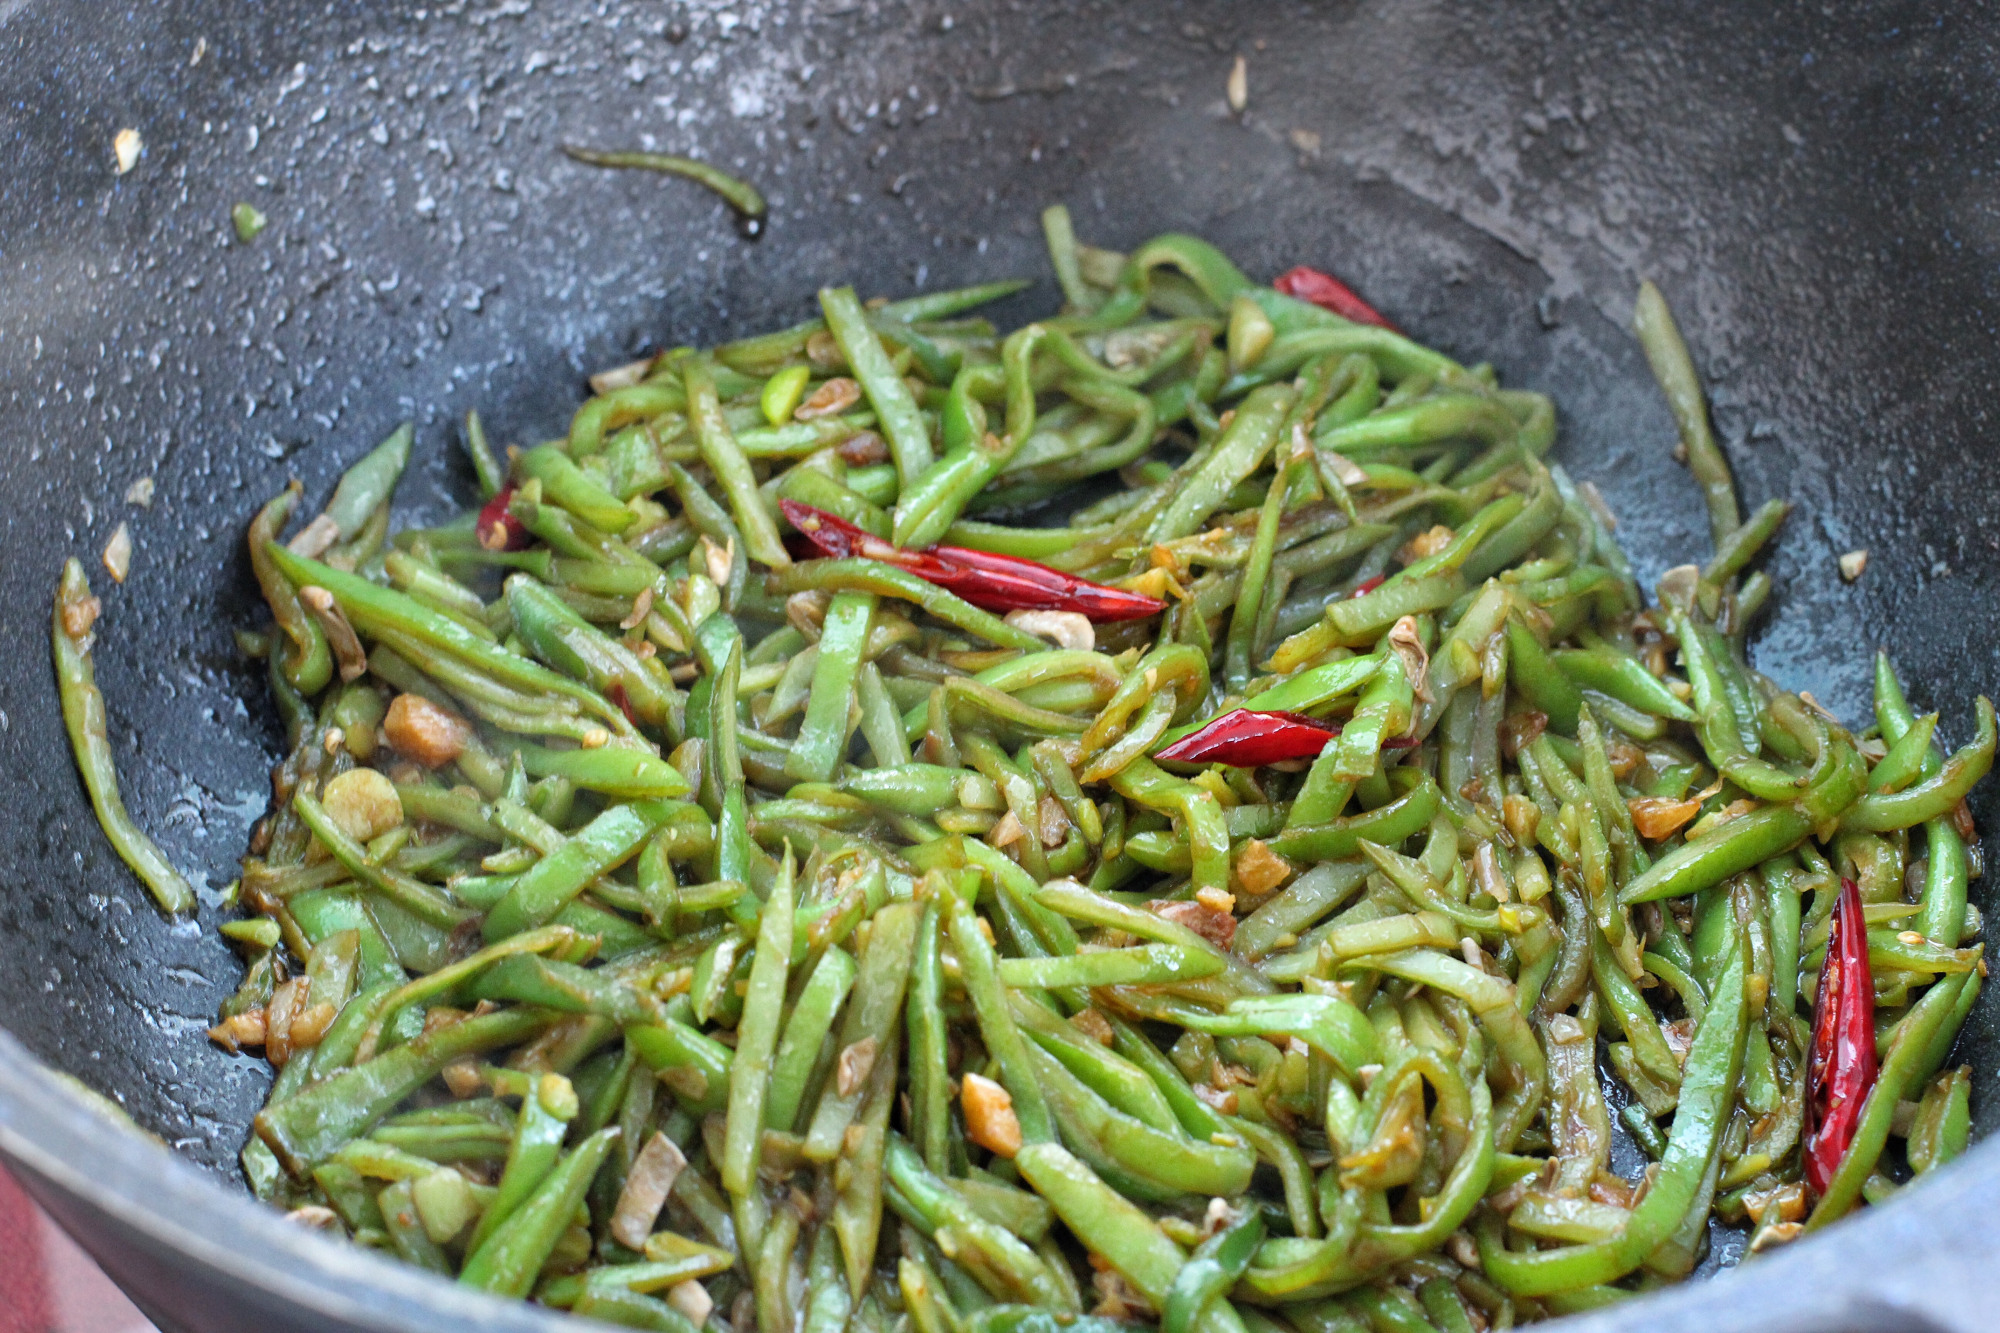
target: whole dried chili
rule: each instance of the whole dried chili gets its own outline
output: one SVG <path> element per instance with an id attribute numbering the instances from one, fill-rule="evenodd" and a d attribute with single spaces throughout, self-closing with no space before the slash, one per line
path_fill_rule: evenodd
<path id="1" fill-rule="evenodd" d="M 1856 881 L 1843 878 L 1831 925 L 1826 957 L 1820 971 L 1808 1068 L 1806 1107 L 1808 1129 L 1804 1155 L 1806 1182 L 1814 1195 L 1822 1193 L 1852 1143 L 1861 1113 L 1878 1073 L 1874 1025 L 1874 992 L 1865 919 Z"/>
<path id="2" fill-rule="evenodd" d="M 1396 331 L 1395 326 L 1342 282 L 1328 274 L 1306 266 L 1297 266 L 1273 280 L 1272 286 L 1279 292 L 1322 307 L 1354 322 L 1369 324 Z"/>
<path id="3" fill-rule="evenodd" d="M 1159 599 L 1083 579 L 1022 558 L 952 546 L 933 546 L 917 549 L 901 549 L 821 509 L 782 499 L 779 505 L 786 518 L 813 548 L 831 558 L 865 557 L 897 565 L 987 611 L 1049 610 L 1077 612 L 1096 623 L 1146 618 L 1166 609 Z"/>
<path id="4" fill-rule="evenodd" d="M 532 539 L 522 522 L 510 512 L 509 507 L 518 488 L 510 483 L 505 485 L 482 506 L 477 519 L 475 530 L 481 546 L 491 551 L 512 551 L 525 549 Z"/>
<path id="5" fill-rule="evenodd" d="M 1340 731 L 1294 713 L 1233 709 L 1156 753 L 1155 759 L 1191 763 L 1218 762 L 1240 767 L 1249 767 L 1317 756 L 1328 742 L 1338 736 Z"/>

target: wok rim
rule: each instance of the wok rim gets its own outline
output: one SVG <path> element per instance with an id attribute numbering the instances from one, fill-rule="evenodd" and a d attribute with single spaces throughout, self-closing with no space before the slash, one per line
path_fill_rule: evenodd
<path id="1" fill-rule="evenodd" d="M 470 1290 L 351 1243 L 336 1241 L 288 1220 L 278 1211 L 231 1190 L 163 1145 L 112 1121 L 26 1051 L 12 1035 L 0 1028 L 0 1159 L 16 1172 L 27 1190 L 117 1281 L 120 1256 L 101 1253 L 90 1230 L 69 1225 L 63 1206 L 75 1202 L 200 1267 L 186 1284 L 194 1294 L 215 1289 L 217 1281 L 241 1285 L 277 1304 L 381 1330 L 497 1330 L 501 1333 L 550 1333 L 573 1326 L 559 1312 Z"/>
<path id="2" fill-rule="evenodd" d="M 231 1190 L 163 1145 L 114 1122 L 0 1029 L 0 1159 L 16 1171 L 25 1187 L 117 1280 L 134 1256 L 102 1252 L 99 1229 L 70 1226 L 67 1210 L 80 1207 L 151 1244 L 151 1257 L 184 1260 L 184 1288 L 193 1294 L 238 1288 L 275 1305 L 387 1333 L 552 1333 L 574 1327 L 561 1312 L 479 1293 L 291 1222 L 275 1210 Z M 1981 1216 L 2000 1187 L 2000 1141 L 1988 1141 L 1923 1183 L 1839 1223 L 1836 1229 L 1706 1280 L 1692 1280 L 1598 1312 L 1552 1321 L 1543 1327 L 1578 1333 L 1647 1329 L 1655 1333 L 1792 1333 L 1837 1329 L 1923 1330 L 1984 1328 L 1979 1298 L 2000 1264 L 2000 1228 L 1961 1225 L 1961 1218 Z"/>

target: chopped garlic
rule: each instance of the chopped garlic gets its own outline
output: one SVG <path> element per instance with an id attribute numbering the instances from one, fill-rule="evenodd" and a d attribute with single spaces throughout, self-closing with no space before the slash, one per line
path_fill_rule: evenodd
<path id="1" fill-rule="evenodd" d="M 133 551 L 133 544 L 128 525 L 121 521 L 102 552 L 102 562 L 115 581 L 122 583 L 128 575 Z"/>

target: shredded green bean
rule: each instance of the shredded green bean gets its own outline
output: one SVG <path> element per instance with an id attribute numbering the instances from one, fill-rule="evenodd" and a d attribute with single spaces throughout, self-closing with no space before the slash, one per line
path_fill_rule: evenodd
<path id="1" fill-rule="evenodd" d="M 723 199 L 736 212 L 743 235 L 753 238 L 761 234 L 767 211 L 765 198 L 754 186 L 708 163 L 679 155 L 634 151 L 616 152 L 595 150 L 564 144 L 563 152 L 576 161 L 599 167 L 650 170 L 684 177 L 705 186 Z"/>

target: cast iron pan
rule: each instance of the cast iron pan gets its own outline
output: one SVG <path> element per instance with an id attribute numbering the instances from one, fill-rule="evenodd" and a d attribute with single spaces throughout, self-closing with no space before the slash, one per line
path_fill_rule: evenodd
<path id="1" fill-rule="evenodd" d="M 1672 427 L 1625 326 L 1639 277 L 1660 280 L 1686 327 L 1748 505 L 1779 494 L 1799 504 L 1770 564 L 1779 596 L 1755 651 L 1762 666 L 1860 722 L 1871 648 L 1891 644 L 1919 702 L 1964 736 L 1970 695 L 2000 681 L 1990 589 L 2000 568 L 2000 457 L 1986 443 L 1999 383 L 1995 26 L 1973 6 L 1719 7 L 1369 5 L 517 0 L 293 4 L 0 0 L 0 567 L 0 809 L 0 1026 L 0 1144 L 35 1190 L 166 1328 L 537 1329 L 553 1317 L 493 1303 L 298 1230 L 247 1202 L 233 1164 L 268 1073 L 202 1038 L 240 963 L 214 936 L 218 897 L 266 796 L 275 720 L 229 634 L 258 617 L 240 537 L 252 509 L 297 474 L 317 501 L 342 465 L 407 417 L 421 441 L 398 519 L 437 517 L 472 494 L 453 423 L 476 404 L 503 442 L 559 433 L 592 371 L 655 348 L 763 330 L 800 317 L 825 281 L 888 295 L 1021 273 L 1041 280 L 1003 316 L 1053 308 L 1035 215 L 1064 199 L 1086 240 L 1124 248 L 1167 228 L 1206 234 L 1258 276 L 1304 261 L 1334 268 L 1418 337 L 1557 399 L 1563 462 L 1607 494 L 1644 580 L 1707 551 L 1695 489 L 1669 457 Z M 1989 1144 L 1893 1203 L 1768 1260 L 1574 1327 L 1729 1330 L 1989 1328 L 2000 1151 Z M 130 581 L 110 585 L 97 660 L 130 804 L 205 894 L 198 923 L 166 924 L 99 836 L 68 758 L 47 663 L 47 607 L 61 556 L 96 553 L 121 521 L 137 543 Z M 571 165 L 561 141 L 692 151 L 757 179 L 774 205 L 764 239 L 745 243 L 720 204 L 692 185 Z M 2000 1059 L 1989 1001 L 1964 1038 L 1982 1132 L 2000 1111 L 1985 1087 Z M 92 1116 L 37 1060 L 117 1100 L 170 1154 Z M 270 216 L 261 240 L 238 245 L 227 220 L 239 201 Z M 1223 82 L 1237 53 L 1249 67 L 1248 114 L 1228 114 Z M 137 167 L 114 175 L 113 136 L 131 126 L 145 139 Z M 1858 586 L 1837 580 L 1838 553 L 1873 552 Z M 1990 827 L 2000 808 L 1990 785 L 1976 809 Z"/>

